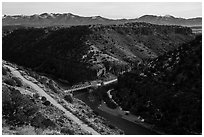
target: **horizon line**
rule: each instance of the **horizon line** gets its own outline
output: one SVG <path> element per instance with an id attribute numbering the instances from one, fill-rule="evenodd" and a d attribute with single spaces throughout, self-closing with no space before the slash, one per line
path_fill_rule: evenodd
<path id="1" fill-rule="evenodd" d="M 189 17 L 189 18 L 175 16 L 175 15 L 168 14 L 164 15 L 149 14 L 144 14 L 138 17 L 132 18 L 110 18 L 103 16 L 99 15 L 87 16 L 76 14 L 69 12 L 58 13 L 48 12 L 41 12 L 43 13 L 39 13 L 33 14 L 35 13 L 31 14 L 3 14 L 2 17 L 6 15 L 7 16 L 26 16 L 39 15 L 47 13 L 48 14 L 70 14 L 82 17 L 98 17 L 96 16 L 108 19 L 116 20 L 125 19 L 129 20 L 130 19 L 137 19 L 143 16 L 147 15 L 151 16 L 164 17 L 168 15 L 169 16 L 171 16 L 175 18 L 191 19 L 194 18 L 202 18 L 202 16 Z"/>

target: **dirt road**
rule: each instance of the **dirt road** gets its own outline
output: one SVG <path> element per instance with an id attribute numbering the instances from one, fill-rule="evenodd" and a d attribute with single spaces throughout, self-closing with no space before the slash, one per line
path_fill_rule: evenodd
<path id="1" fill-rule="evenodd" d="M 68 117 L 77 123 L 83 130 L 87 131 L 92 134 L 95 135 L 100 135 L 99 133 L 92 128 L 88 126 L 74 115 L 70 112 L 68 111 L 61 105 L 49 95 L 41 88 L 36 84 L 26 79 L 21 75 L 19 71 L 18 71 L 12 67 L 7 65 L 4 65 L 10 69 L 12 74 L 16 77 L 20 78 L 22 81 L 30 86 L 35 90 L 42 96 L 45 96 L 50 103 L 51 103 L 59 109 L 63 111 L 67 117 Z"/>

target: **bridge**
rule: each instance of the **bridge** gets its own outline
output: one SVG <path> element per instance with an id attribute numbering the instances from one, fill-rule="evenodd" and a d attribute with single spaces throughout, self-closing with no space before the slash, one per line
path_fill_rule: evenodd
<path id="1" fill-rule="evenodd" d="M 116 83 L 118 79 L 117 78 L 109 81 L 103 82 L 98 82 L 94 81 L 89 83 L 91 84 L 85 85 L 77 85 L 77 88 L 76 86 L 64 91 L 66 94 L 68 92 L 69 93 L 80 90 L 89 88 L 93 87 L 97 87 L 104 86 L 114 83 Z"/>

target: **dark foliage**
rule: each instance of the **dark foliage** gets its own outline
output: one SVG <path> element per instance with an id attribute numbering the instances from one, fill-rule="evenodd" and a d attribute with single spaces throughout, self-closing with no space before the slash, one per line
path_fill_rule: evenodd
<path id="1" fill-rule="evenodd" d="M 16 86 L 16 84 L 15 80 L 12 79 L 12 78 L 8 78 L 4 80 L 5 83 L 11 86 Z"/>
<path id="2" fill-rule="evenodd" d="M 156 25 L 145 23 L 125 23 L 127 24 L 109 25 L 105 26 L 101 25 L 79 26 L 74 26 L 66 28 L 58 28 L 54 27 L 46 28 L 20 28 L 11 32 L 3 37 L 3 44 L 2 49 L 3 59 L 32 69 L 32 71 L 42 72 L 55 77 L 67 80 L 71 85 L 83 81 L 95 79 L 97 76 L 97 70 L 92 69 L 92 64 L 86 61 L 82 60 L 83 55 L 86 55 L 91 45 L 96 46 L 103 54 L 107 54 L 122 61 L 123 63 L 108 61 L 107 63 L 105 58 L 99 66 L 105 66 L 108 71 L 116 75 L 117 75 L 131 67 L 127 64 L 136 61 L 140 61 L 157 56 L 162 54 L 177 47 L 182 43 L 191 39 L 192 37 L 191 29 L 186 27 Z M 139 45 L 137 44 L 146 46 L 147 52 L 133 45 Z M 150 54 L 154 52 L 154 56 Z M 96 57 L 92 59 L 96 61 Z M 106 71 L 101 75 L 105 75 Z"/>
<path id="3" fill-rule="evenodd" d="M 31 125 L 37 128 L 43 128 L 41 129 L 51 128 L 55 128 L 56 126 L 54 122 L 49 119 L 44 117 L 41 113 L 37 112 L 36 114 L 31 121 Z"/>
<path id="4" fill-rule="evenodd" d="M 61 131 L 61 133 L 70 135 L 74 135 L 74 131 L 71 130 L 67 128 L 62 128 Z"/>
<path id="5" fill-rule="evenodd" d="M 37 99 L 40 97 L 38 93 L 36 93 L 32 96 Z"/>
<path id="6" fill-rule="evenodd" d="M 42 101 L 46 101 L 47 100 L 46 97 L 42 96 L 41 99 Z"/>
<path id="7" fill-rule="evenodd" d="M 48 85 L 50 89 L 56 93 L 60 93 L 60 90 L 55 83 L 51 80 L 50 79 Z"/>
<path id="8" fill-rule="evenodd" d="M 73 103 L 73 99 L 71 95 L 69 94 L 67 95 L 65 95 L 64 98 L 67 102 L 72 103 Z"/>
<path id="9" fill-rule="evenodd" d="M 32 119 L 34 114 L 38 111 L 38 107 L 30 100 L 30 97 L 22 94 L 17 90 L 13 89 L 9 89 L 6 87 L 4 87 L 2 91 L 2 98 L 3 98 L 2 102 L 2 106 L 3 118 L 5 118 L 9 124 L 16 126 L 17 125 L 21 125 L 28 124 Z"/>
<path id="10" fill-rule="evenodd" d="M 62 28 L 57 30 L 53 30 L 52 28 L 40 29 L 35 28 L 25 29 L 20 29 L 16 30 L 9 34 L 3 37 L 3 59 L 11 61 L 23 66 L 32 68 L 37 71 L 42 72 L 56 76 L 67 80 L 73 83 L 81 81 L 85 79 L 93 79 L 94 75 L 91 70 L 88 69 L 88 65 L 84 63 L 80 60 L 87 48 L 84 42 L 85 37 L 90 33 L 88 26 L 81 26 L 79 27 Z"/>
<path id="11" fill-rule="evenodd" d="M 50 101 L 46 101 L 42 103 L 46 106 L 49 106 L 50 105 Z"/>
<path id="12" fill-rule="evenodd" d="M 112 128 L 110 129 L 115 129 L 115 126 L 114 126 L 110 124 L 108 124 L 108 127 Z"/>
<path id="13" fill-rule="evenodd" d="M 183 45 L 177 49 L 162 56 L 148 63 L 139 69 L 137 68 L 133 71 L 125 74 L 120 77 L 118 81 L 118 86 L 114 92 L 112 92 L 115 101 L 122 106 L 123 109 L 129 110 L 134 114 L 140 115 L 144 118 L 146 122 L 152 123 L 159 127 L 169 134 L 202 134 L 202 36 L 197 36 L 194 40 L 190 42 Z"/>
<path id="14" fill-rule="evenodd" d="M 13 31 L 14 30 L 21 28 L 26 28 L 24 26 L 18 25 L 4 25 L 6 26 L 2 26 L 2 30 L 3 36 L 7 35 Z"/>
<path id="15" fill-rule="evenodd" d="M 8 72 L 6 68 L 4 67 L 2 67 L 2 75 L 7 75 L 7 71 Z"/>
<path id="16" fill-rule="evenodd" d="M 21 87 L 23 85 L 20 79 L 21 78 L 13 77 L 11 78 L 16 82 L 16 86 Z"/>

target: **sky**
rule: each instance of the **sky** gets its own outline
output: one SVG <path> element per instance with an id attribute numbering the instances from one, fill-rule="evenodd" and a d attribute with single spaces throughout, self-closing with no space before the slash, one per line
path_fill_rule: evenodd
<path id="1" fill-rule="evenodd" d="M 5 15 L 29 15 L 45 13 L 71 13 L 76 15 L 85 16 L 100 16 L 113 19 L 117 19 L 126 18 L 126 19 L 135 18 L 139 17 L 143 15 L 160 15 L 158 16 L 171 15 L 177 17 L 188 18 L 197 17 L 201 17 L 202 15 L 202 3 L 200 2 L 75 2 L 77 3 L 71 2 L 3 2 L 2 5 L 2 14 Z"/>

